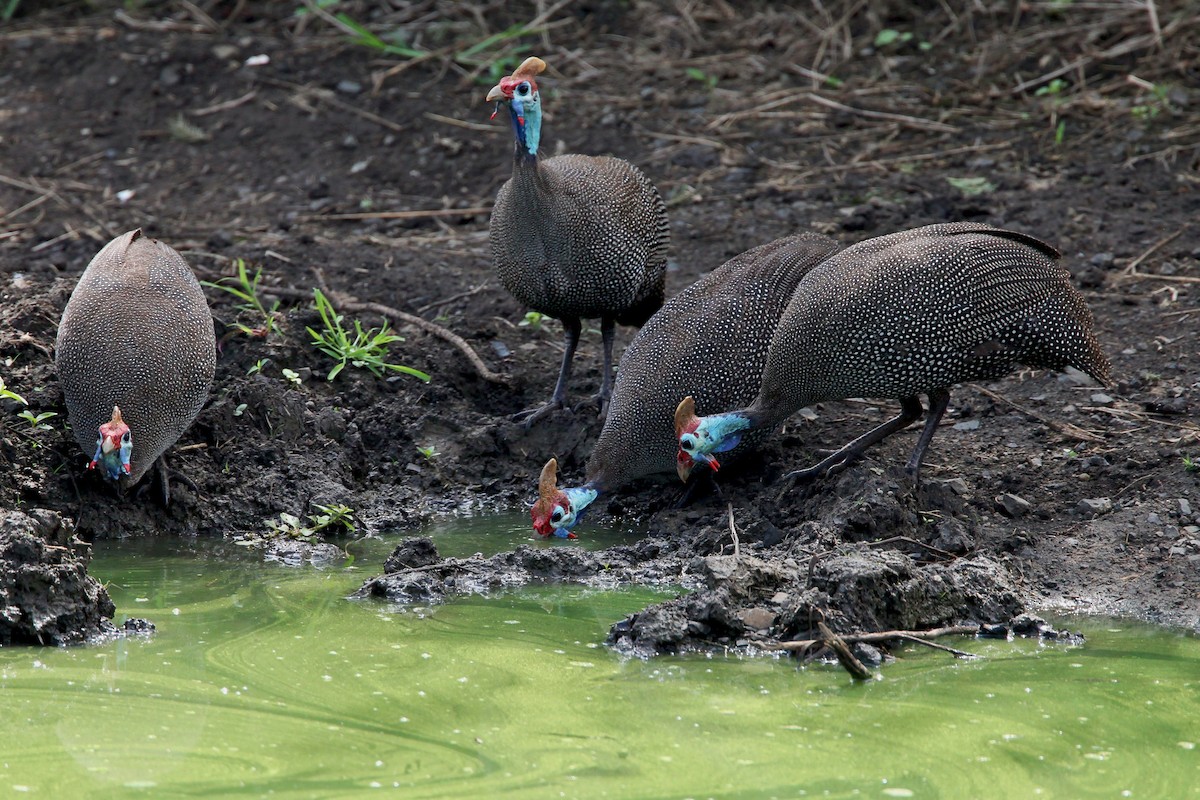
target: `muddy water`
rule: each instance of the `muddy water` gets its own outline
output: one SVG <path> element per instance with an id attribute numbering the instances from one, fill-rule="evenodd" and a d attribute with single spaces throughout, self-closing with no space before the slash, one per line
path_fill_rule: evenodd
<path id="1" fill-rule="evenodd" d="M 0 796 L 85 797 L 351 797 L 385 794 L 410 798 L 499 797 L 1200 797 L 1200 644 L 1192 637 L 1111 620 L 1072 621 L 1090 637 L 1083 648 L 973 641 L 954 643 L 985 656 L 967 664 L 930 651 L 909 651 L 874 684 L 854 687 L 837 667 L 798 668 L 787 660 L 689 656 L 648 662 L 624 660 L 600 645 L 611 623 L 662 594 L 646 590 L 606 592 L 569 587 L 536 587 L 493 598 L 471 598 L 429 611 L 400 611 L 341 599 L 377 568 L 387 544 L 359 546 L 361 570 L 265 567 L 256 555 L 225 545 L 138 541 L 101 543 L 92 571 L 107 581 L 120 612 L 156 621 L 157 636 L 71 650 L 0 649 Z M 436 531 L 444 553 L 502 550 L 525 536 L 523 518 Z"/>

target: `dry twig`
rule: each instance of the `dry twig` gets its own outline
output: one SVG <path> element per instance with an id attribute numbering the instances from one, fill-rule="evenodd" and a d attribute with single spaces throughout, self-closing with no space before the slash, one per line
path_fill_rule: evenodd
<path id="1" fill-rule="evenodd" d="M 1053 419 L 1015 402 L 1002 395 L 977 384 L 968 384 L 969 388 L 1007 405 L 1021 413 L 1039 421 L 1061 434 L 1089 442 L 1102 443 L 1106 441 L 1104 437 L 1090 432 L 1071 424 Z"/>

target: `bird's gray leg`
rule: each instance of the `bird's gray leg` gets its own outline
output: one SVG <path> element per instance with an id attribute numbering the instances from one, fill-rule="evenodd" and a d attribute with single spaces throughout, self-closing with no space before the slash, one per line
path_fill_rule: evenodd
<path id="1" fill-rule="evenodd" d="M 558 409 L 564 408 L 567 394 L 567 385 L 569 381 L 573 359 L 581 333 L 581 320 L 568 318 L 562 320 L 564 328 L 564 352 L 559 375 L 554 392 L 549 402 L 544 405 L 518 413 L 511 418 L 515 421 L 523 421 L 526 429 L 530 428 L 535 421 Z"/>
<path id="2" fill-rule="evenodd" d="M 912 478 L 914 484 L 918 482 L 920 465 L 925 451 L 937 429 L 938 425 L 948 406 L 950 395 L 948 389 L 938 389 L 928 393 L 929 403 L 925 426 L 916 444 L 905 469 Z"/>
<path id="3" fill-rule="evenodd" d="M 163 500 L 164 507 L 169 506 L 170 496 L 170 482 L 172 478 L 182 482 L 198 495 L 200 494 L 199 486 L 184 473 L 171 468 L 164 454 L 159 457 L 155 463 L 161 493 Z"/>
<path id="4" fill-rule="evenodd" d="M 789 473 L 784 478 L 790 482 L 811 480 L 817 477 L 835 472 L 845 467 L 862 456 L 866 450 L 894 433 L 908 426 L 922 415 L 923 408 L 917 396 L 901 398 L 901 413 L 855 439 L 814 466 Z"/>
<path id="5" fill-rule="evenodd" d="M 601 331 L 603 346 L 603 374 L 601 386 L 598 392 L 587 401 L 597 403 L 599 410 L 598 416 L 601 420 L 605 420 L 613 389 L 613 350 L 615 335 L 615 320 L 608 318 L 601 318 Z"/>
<path id="6" fill-rule="evenodd" d="M 156 463 L 160 486 L 164 507 L 169 506 L 170 495 L 169 478 L 169 468 L 164 456 L 160 456 Z"/>

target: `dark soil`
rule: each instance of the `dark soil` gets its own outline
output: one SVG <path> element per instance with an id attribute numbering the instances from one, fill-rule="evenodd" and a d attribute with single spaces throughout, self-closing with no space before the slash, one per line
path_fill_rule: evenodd
<path id="1" fill-rule="evenodd" d="M 110 621 L 116 610 L 105 588 L 86 571 L 91 555 L 89 546 L 75 537 L 69 523 L 53 511 L 37 510 L 29 514 L 0 510 L 0 645 L 22 644 L 45 645 L 74 644 L 116 632 Z"/>
<path id="2" fill-rule="evenodd" d="M 1200 470 L 1200 424 L 1200 16 L 1194 3 L 1068 5 L 948 4 L 915 14 L 906 3 L 773 4 L 566 2 L 529 33 L 468 53 L 474 43 L 538 16 L 534 3 L 337 4 L 351 18 L 431 54 L 413 62 L 354 42 L 327 19 L 292 13 L 302 3 L 147 3 L 104 13 L 26 0 L 0 38 L 0 375 L 35 413 L 54 412 L 43 430 L 18 417 L 18 403 L 0 399 L 0 507 L 48 509 L 72 519 L 86 538 L 258 534 L 282 512 L 305 518 L 320 504 L 347 504 L 369 531 L 411 529 L 434 516 L 528 506 L 543 462 L 556 454 L 566 486 L 577 480 L 601 426 L 590 412 L 560 413 L 526 431 L 506 418 L 549 397 L 561 352 L 559 324 L 522 325 L 524 311 L 491 276 L 486 210 L 511 169 L 511 132 L 484 102 L 493 61 L 510 68 L 531 52 L 545 58 L 546 150 L 620 155 L 641 166 L 668 200 L 672 237 L 669 295 L 742 250 L 800 230 L 817 230 L 849 243 L 923 224 L 970 219 L 1024 231 L 1055 244 L 1092 309 L 1118 385 L 1104 391 L 1059 374 L 1026 371 L 985 386 L 959 386 L 916 488 L 897 475 L 917 430 L 894 436 L 844 473 L 804 489 L 788 489 L 779 478 L 896 411 L 895 403 L 871 400 L 824 404 L 792 419 L 755 462 L 721 474 L 721 492 L 674 511 L 675 476 L 622 488 L 597 502 L 588 521 L 639 523 L 647 533 L 638 545 L 590 555 L 571 545 L 498 554 L 481 575 L 426 554 L 365 590 L 420 600 L 528 579 L 687 582 L 696 593 L 646 611 L 614 633 L 652 650 L 759 637 L 804 637 L 820 615 L 842 630 L 1004 619 L 1024 607 L 1121 614 L 1200 629 Z M 233 325 L 263 326 L 227 293 L 208 289 L 222 345 L 211 399 L 171 459 L 197 488 L 175 481 L 169 507 L 152 487 L 123 498 L 83 469 L 85 458 L 68 434 L 52 358 L 56 323 L 79 273 L 105 241 L 135 226 L 181 250 L 203 281 L 232 275 L 237 257 L 262 270 L 263 298 L 281 301 L 275 333 L 251 337 Z M 457 332 L 505 382 L 485 379 L 453 345 L 402 322 L 390 358 L 433 374 L 431 383 L 350 368 L 328 383 L 331 361 L 311 347 L 304 327 L 318 322 L 307 296 L 323 280 L 339 299 L 384 304 Z M 586 332 L 571 391 L 579 400 L 599 388 L 600 340 Z M 377 327 L 378 312 L 346 312 Z"/>

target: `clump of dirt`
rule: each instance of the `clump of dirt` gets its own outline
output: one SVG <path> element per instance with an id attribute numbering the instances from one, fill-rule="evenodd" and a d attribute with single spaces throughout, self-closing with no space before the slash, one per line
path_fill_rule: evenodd
<path id="1" fill-rule="evenodd" d="M 507 418 L 549 396 L 562 352 L 558 323 L 532 318 L 494 280 L 487 241 L 487 211 L 511 168 L 511 133 L 482 100 L 495 77 L 533 51 L 546 60 L 544 149 L 623 156 L 641 167 L 668 200 L 672 239 L 667 290 L 671 295 L 739 252 L 800 230 L 820 231 L 847 244 L 918 225 L 968 219 L 1020 230 L 1055 244 L 1089 305 L 1118 383 L 1106 391 L 1057 374 L 1022 372 L 984 386 L 957 386 L 916 488 L 892 473 L 911 451 L 915 430 L 892 436 L 846 473 L 800 488 L 780 478 L 895 413 L 895 404 L 868 398 L 822 404 L 792 418 L 756 459 L 721 474 L 720 491 L 676 511 L 674 484 L 643 480 L 598 500 L 588 520 L 644 526 L 642 543 L 601 553 L 523 548 L 481 562 L 440 560 L 378 578 L 366 591 L 427 600 L 523 580 L 650 580 L 689 585 L 698 595 L 648 610 L 642 629 L 649 649 L 805 633 L 818 611 L 840 627 L 1005 617 L 1020 606 L 1127 614 L 1200 629 L 1200 338 L 1200 114 L 1197 20 L 1187 9 L 1124 4 L 936 6 L 834 0 L 801 12 L 789 4 L 577 3 L 546 12 L 541 3 L 339 3 L 338 12 L 428 54 L 412 61 L 364 46 L 317 14 L 294 14 L 291 4 L 196 3 L 19 3 L 17 18 L 0 33 L 0 119 L 4 120 L 0 210 L 0 375 L 26 402 L 0 398 L 0 508 L 42 507 L 74 520 L 85 539 L 142 535 L 251 537 L 285 513 L 304 520 L 319 505 L 346 504 L 368 532 L 412 530 L 433 517 L 527 507 L 546 459 L 557 455 L 564 482 L 579 476 L 601 426 L 592 413 L 558 413 L 527 431 Z M 176 481 L 169 507 L 149 488 L 121 497 L 82 467 L 87 459 L 70 436 L 52 362 L 56 322 L 82 268 L 108 239 L 135 226 L 179 249 L 202 280 L 229 282 L 240 258 L 257 274 L 261 313 L 223 290 L 208 288 L 221 346 L 211 399 L 169 458 L 195 487 Z M 432 382 L 349 367 L 328 382 L 332 361 L 311 347 L 312 289 L 327 289 L 347 319 L 378 330 L 386 318 L 406 340 L 392 344 L 387 360 L 431 373 Z M 600 337 L 587 331 L 575 358 L 573 399 L 600 387 Z M 302 546 L 275 551 L 293 563 L 329 554 Z M 459 343 L 429 333 L 431 322 L 455 333 Z M 536 20 L 525 35 L 493 37 Z"/>
<path id="2" fill-rule="evenodd" d="M 0 644 L 68 645 L 116 633 L 111 621 L 116 609 L 103 585 L 86 573 L 91 554 L 91 547 L 76 537 L 72 526 L 57 513 L 42 509 L 31 509 L 26 512 L 0 510 Z"/>

